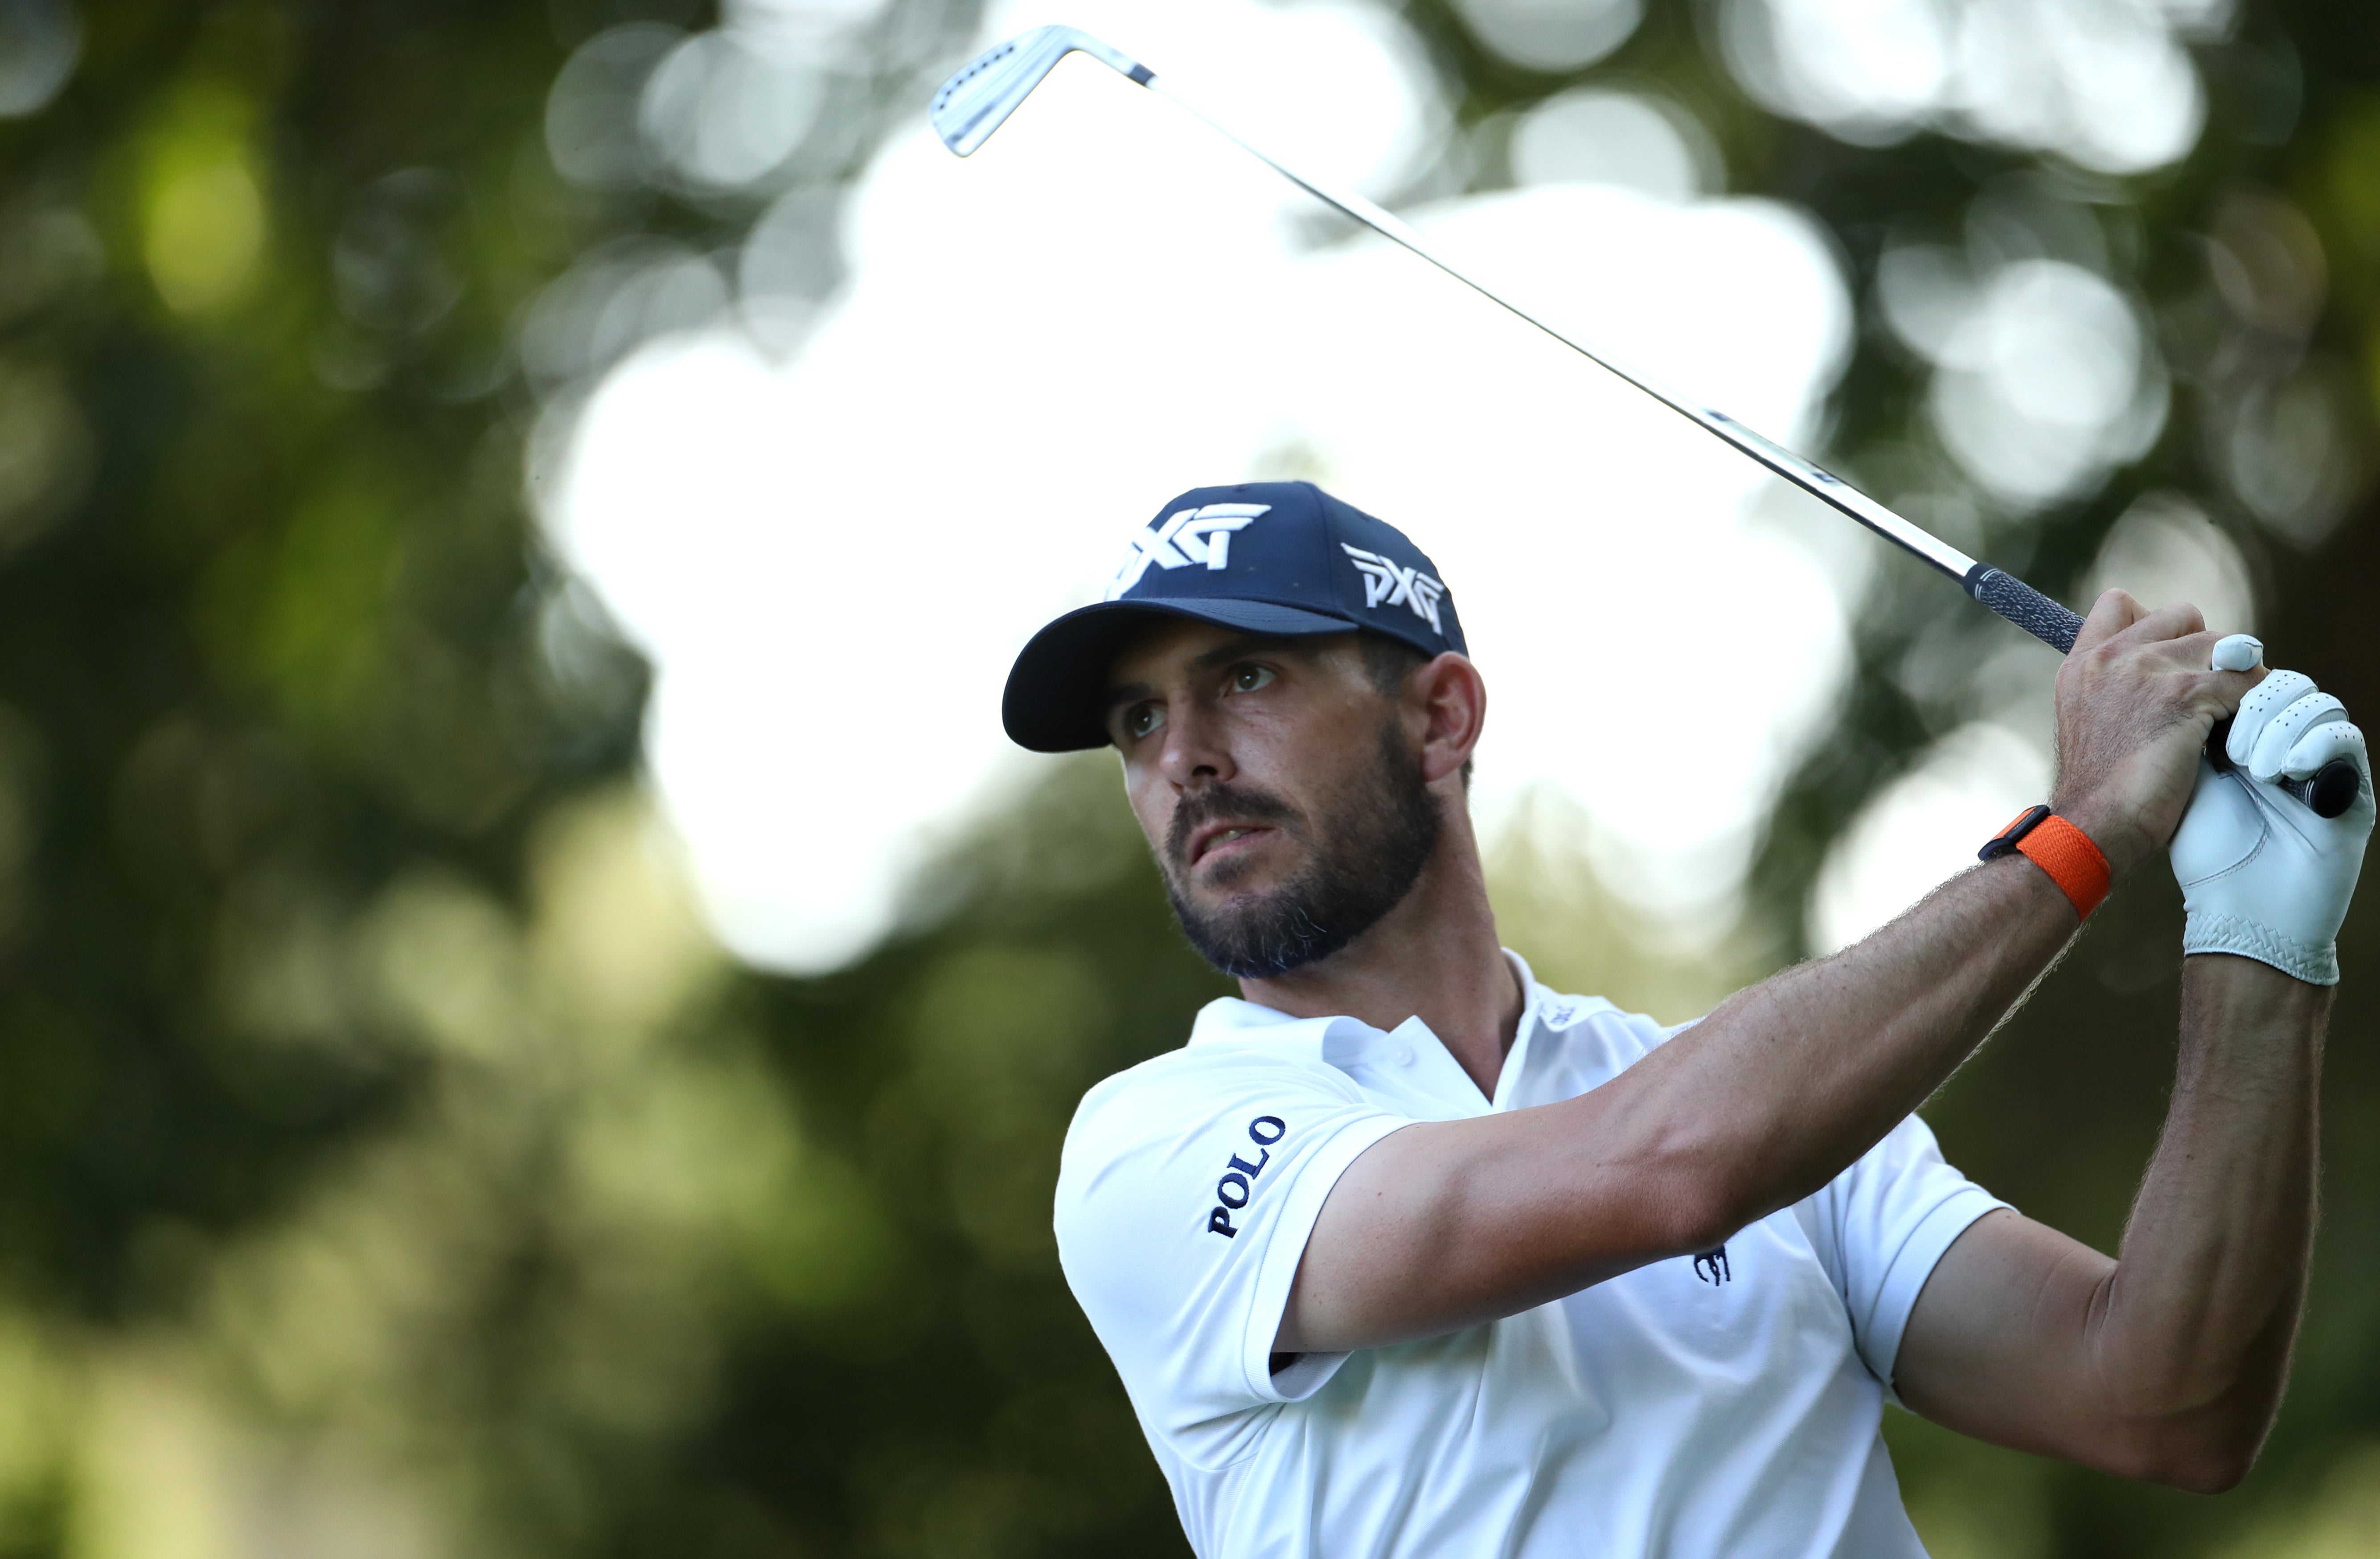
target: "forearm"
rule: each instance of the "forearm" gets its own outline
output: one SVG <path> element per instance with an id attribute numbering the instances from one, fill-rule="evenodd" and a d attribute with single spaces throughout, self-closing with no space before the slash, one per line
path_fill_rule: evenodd
<path id="1" fill-rule="evenodd" d="M 2318 1070 L 2331 993 L 2246 959 L 2209 954 L 2185 960 L 2180 1050 L 2174 1095 L 2162 1137 L 2127 1227 L 2119 1261 L 2095 1287 L 2087 1324 L 2087 1361 L 2113 1417 L 2137 1432 L 2148 1455 L 2213 1470 L 2189 1480 L 2218 1483 L 2244 1469 L 2268 1427 L 2282 1393 L 2306 1276 L 2316 1211 Z"/>
<path id="2" fill-rule="evenodd" d="M 1810 1194 L 1839 1174 L 1929 1095 L 2016 1005 L 2070 940 L 2078 926 L 2073 908 L 2055 884 L 2028 860 L 2011 856 L 1967 872 L 1870 938 L 1831 958 L 1791 970 L 1741 994 L 1627 1074 L 1633 1118 L 1661 1131 L 1660 1157 L 1712 1188 L 1721 1222 L 1748 1222 Z"/>
<path id="3" fill-rule="evenodd" d="M 1937 1263 L 1908 1321 L 1894 1381 L 1903 1401 L 1925 1417 L 1985 1440 L 2204 1492 L 2225 1488 L 2243 1475 L 2279 1401 L 2303 1285 L 2314 1216 L 2316 1068 L 2330 995 L 2250 961 L 2211 954 L 2184 961 L 2181 1057 L 2168 1120 L 2116 1261 L 2013 1213 L 1994 1213 L 1971 1227 Z"/>

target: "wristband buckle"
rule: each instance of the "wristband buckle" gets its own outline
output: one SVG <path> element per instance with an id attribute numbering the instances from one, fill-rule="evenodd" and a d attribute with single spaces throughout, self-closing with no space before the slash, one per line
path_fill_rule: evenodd
<path id="1" fill-rule="evenodd" d="M 2017 852 L 2020 843 L 2027 834 L 2053 814 L 2050 806 L 2045 804 L 2028 808 L 1978 850 L 1977 859 L 1988 862 Z"/>

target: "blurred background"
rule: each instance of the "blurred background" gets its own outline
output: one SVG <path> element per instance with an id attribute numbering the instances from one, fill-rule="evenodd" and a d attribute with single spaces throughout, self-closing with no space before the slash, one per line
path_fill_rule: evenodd
<path id="1" fill-rule="evenodd" d="M 1186 486 L 1310 476 L 1415 533 L 1452 583 L 1497 699 L 1476 792 L 1504 934 L 1550 982 L 1680 1020 L 1784 962 L 1845 944 L 1914 900 L 2048 784 L 2051 656 L 1927 574 L 1402 256 L 1382 250 L 1095 64 L 1074 59 L 976 159 L 949 159 L 922 127 L 930 88 L 990 41 L 1054 19 L 1105 36 L 1282 152 L 1389 201 L 1473 266 L 2072 604 L 2112 583 L 2247 629 L 2365 712 L 2380 706 L 2368 613 L 2380 566 L 2380 12 L 2309 0 L 0 0 L 0 1557 L 1178 1553 L 1172 1509 L 1111 1372 L 1062 1285 L 1048 1224 L 1059 1138 L 1084 1087 L 1180 1039 L 1220 984 L 1180 944 L 1104 754 L 1040 760 L 1004 750 L 994 707 L 1010 653 L 1048 614 L 1096 596 L 1129 530 Z M 2292 1394 L 2258 1471 L 2218 1501 L 2135 1487 L 1888 1419 L 1912 1514 L 1937 1556 L 2380 1554 L 2380 911 L 2350 917 L 2328 1075 L 2326 1217 Z M 2175 1025 L 2179 895 L 2155 868 L 2121 891 L 2028 1009 L 1927 1107 L 1952 1161 L 2029 1212 L 2110 1249 L 2164 1106 Z M 1686 718 L 1723 749 L 1686 773 L 1626 769 L 1611 728 Z"/>

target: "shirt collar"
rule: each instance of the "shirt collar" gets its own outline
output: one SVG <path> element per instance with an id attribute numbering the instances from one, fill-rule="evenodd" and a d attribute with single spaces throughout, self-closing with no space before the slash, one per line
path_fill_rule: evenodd
<path id="1" fill-rule="evenodd" d="M 1226 997 L 1208 1003 L 1197 1014 L 1187 1044 L 1254 1045 L 1304 1052 L 1330 1061 L 1340 1057 L 1347 1047 L 1382 1037 L 1384 1033 L 1349 1016 L 1330 1016 L 1304 1020 L 1243 998 Z M 1509 949 L 1501 949 L 1521 983 L 1524 1000 L 1513 1044 L 1499 1074 L 1493 1108 L 1505 1108 L 1525 1061 L 1532 1033 L 1545 1019 L 1544 1005 L 1554 995 L 1537 982 L 1525 960 Z M 1427 1034 L 1418 1018 L 1409 1018 L 1398 1032 L 1409 1026 Z"/>
<path id="2" fill-rule="evenodd" d="M 1238 997 L 1226 997 L 1209 1002 L 1197 1013 L 1188 1043 L 1195 1045 L 1257 1030 L 1307 1022 L 1358 1021 L 1344 1018 L 1301 1020 L 1281 1011 Z M 1500 951 L 1517 975 L 1524 994 L 1524 1029 L 1536 1014 L 1545 997 L 1552 994 L 1537 984 L 1530 967 L 1522 956 L 1507 948 Z"/>
<path id="3" fill-rule="evenodd" d="M 1196 1045 L 1240 1036 L 1253 1030 L 1278 1028 L 1304 1021 L 1281 1011 L 1237 997 L 1226 997 L 1208 1002 L 1196 1015 L 1188 1043 Z"/>
<path id="4" fill-rule="evenodd" d="M 1304 1020 L 1238 997 L 1222 997 L 1208 1004 L 1196 1016 L 1188 1044 L 1220 1048 L 1257 1047 L 1303 1055 L 1335 1063 L 1378 1035 L 1378 1031 L 1349 1016 L 1330 1016 Z"/>
<path id="5" fill-rule="evenodd" d="M 1506 1053 L 1497 1076 L 1491 1108 L 1500 1111 L 1509 1108 L 1528 1058 L 1532 1037 L 1543 1022 L 1545 1000 L 1552 994 L 1536 980 L 1528 964 L 1520 955 L 1506 948 L 1503 952 L 1518 977 L 1524 996 L 1524 1009 L 1517 1023 L 1513 1044 Z"/>

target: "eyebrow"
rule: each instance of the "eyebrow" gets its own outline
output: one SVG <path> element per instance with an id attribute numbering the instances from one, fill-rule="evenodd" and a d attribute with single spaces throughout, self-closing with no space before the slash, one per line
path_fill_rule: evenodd
<path id="1" fill-rule="evenodd" d="M 1255 654 L 1293 650 L 1304 647 L 1301 639 L 1284 635 L 1252 635 L 1232 640 L 1195 659 L 1190 664 L 1195 671 L 1211 671 Z M 1127 705 L 1149 696 L 1153 690 L 1147 683 L 1135 683 L 1110 689 L 1104 707 L 1109 716 Z"/>

